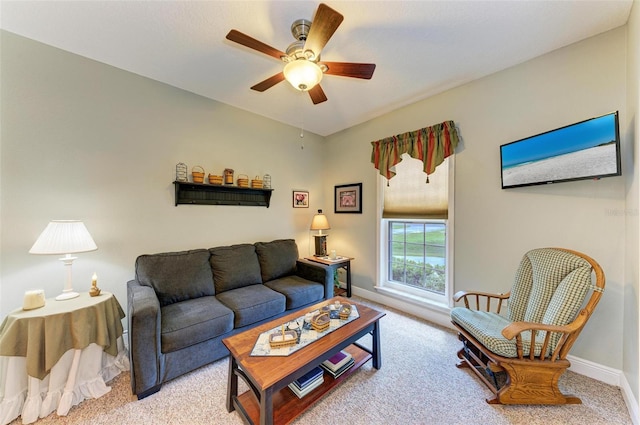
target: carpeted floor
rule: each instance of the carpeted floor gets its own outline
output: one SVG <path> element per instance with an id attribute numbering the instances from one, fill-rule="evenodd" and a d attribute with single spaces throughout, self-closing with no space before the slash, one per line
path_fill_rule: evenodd
<path id="1" fill-rule="evenodd" d="M 583 404 L 563 406 L 501 406 L 489 405 L 484 401 L 492 393 L 468 371 L 455 368 L 456 354 L 460 344 L 454 332 L 389 308 L 357 299 L 385 311 L 387 315 L 381 319 L 382 369 L 376 370 L 368 363 L 304 414 L 296 420 L 296 424 L 335 424 L 340 423 L 353 425 L 396 424 L 467 424 L 471 423 L 547 425 L 554 424 L 631 424 L 632 422 L 619 389 L 568 371 L 560 380 L 561 391 L 581 397 Z M 103 424 L 108 425 L 131 424 L 149 425 L 158 424 L 243 424 L 237 413 L 228 413 L 225 408 L 228 360 L 224 359 L 165 384 L 160 392 L 140 401 L 131 396 L 129 374 L 121 374 L 110 383 L 113 391 L 99 399 L 86 401 L 71 409 L 67 417 L 59 417 L 54 414 L 39 420 L 35 424 Z M 10 425 L 21 424 L 20 417 Z M 368 336 L 362 340 L 366 344 L 371 341 Z"/>

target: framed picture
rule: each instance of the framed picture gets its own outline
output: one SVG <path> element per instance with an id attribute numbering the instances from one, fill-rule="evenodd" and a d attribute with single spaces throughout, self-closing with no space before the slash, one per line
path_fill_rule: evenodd
<path id="1" fill-rule="evenodd" d="M 293 208 L 309 208 L 309 192 L 307 191 L 293 191 L 293 198 L 292 196 L 293 204 Z"/>
<path id="2" fill-rule="evenodd" d="M 362 183 L 358 183 L 354 184 L 351 184 L 335 186 L 335 206 L 334 213 L 362 213 Z"/>

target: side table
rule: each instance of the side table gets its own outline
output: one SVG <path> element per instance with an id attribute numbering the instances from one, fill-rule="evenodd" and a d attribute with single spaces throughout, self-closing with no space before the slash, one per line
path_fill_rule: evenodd
<path id="1" fill-rule="evenodd" d="M 32 310 L 17 309 L 8 315 L 0 326 L 0 424 L 6 424 L 21 415 L 23 424 L 31 423 L 56 411 L 59 416 L 65 416 L 71 407 L 87 398 L 98 398 L 111 390 L 104 384 L 121 372 L 129 369 L 128 356 L 122 340 L 123 329 L 121 321 L 125 314 L 117 300 L 112 294 L 104 291 L 100 296 L 91 297 L 86 292 L 74 299 L 59 301 L 47 299 L 44 307 Z"/>
<path id="2" fill-rule="evenodd" d="M 305 257 L 305 259 L 311 261 L 321 263 L 328 266 L 337 274 L 338 268 L 343 268 L 346 272 L 346 296 L 351 298 L 351 280 L 350 261 L 355 258 L 343 256 L 338 255 L 335 260 L 334 260 L 327 256 L 313 256 Z"/>

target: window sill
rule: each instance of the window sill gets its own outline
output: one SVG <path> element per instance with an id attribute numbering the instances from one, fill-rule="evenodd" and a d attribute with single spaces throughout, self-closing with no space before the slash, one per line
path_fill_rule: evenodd
<path id="1" fill-rule="evenodd" d="M 376 291 L 385 295 L 434 311 L 438 313 L 449 315 L 451 310 L 448 304 L 427 298 L 414 295 L 401 291 L 381 286 L 375 286 Z"/>

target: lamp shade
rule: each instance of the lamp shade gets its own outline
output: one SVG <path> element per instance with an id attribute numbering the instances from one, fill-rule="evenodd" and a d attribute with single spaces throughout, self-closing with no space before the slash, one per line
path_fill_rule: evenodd
<path id="1" fill-rule="evenodd" d="M 322 210 L 318 210 L 318 213 L 313 217 L 311 225 L 310 230 L 325 230 L 330 229 L 330 226 L 326 217 L 322 212 Z"/>
<path id="2" fill-rule="evenodd" d="M 74 220 L 55 220 L 50 222 L 28 252 L 32 254 L 67 254 L 92 251 L 97 250 L 97 246 L 82 221 Z"/>
<path id="3" fill-rule="evenodd" d="M 305 59 L 298 59 L 286 64 L 283 70 L 284 75 L 287 81 L 295 88 L 302 91 L 307 91 L 311 89 L 321 81 L 323 74 L 319 66 L 315 63 Z"/>

